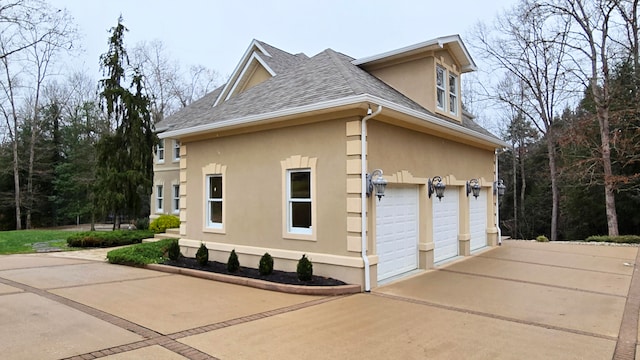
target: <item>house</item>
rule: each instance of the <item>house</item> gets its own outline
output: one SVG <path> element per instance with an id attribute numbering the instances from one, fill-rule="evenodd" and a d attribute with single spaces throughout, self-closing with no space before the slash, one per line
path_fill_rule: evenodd
<path id="1" fill-rule="evenodd" d="M 266 251 L 275 258 L 275 268 L 294 272 L 299 258 L 305 253 L 314 263 L 314 273 L 361 285 L 366 292 L 379 284 L 498 243 L 495 185 L 497 179 L 496 152 L 508 145 L 476 124 L 462 106 L 460 76 L 477 68 L 459 35 L 439 38 L 358 60 L 330 49 L 311 57 L 286 52 L 254 39 L 226 84 L 156 125 L 164 145 L 157 147 L 152 212 L 180 214 L 180 245 L 184 254 L 192 257 L 202 242 L 208 247 L 211 259 L 224 262 L 234 248 L 244 266 L 255 266 Z M 385 183 L 384 193 L 371 185 Z"/>

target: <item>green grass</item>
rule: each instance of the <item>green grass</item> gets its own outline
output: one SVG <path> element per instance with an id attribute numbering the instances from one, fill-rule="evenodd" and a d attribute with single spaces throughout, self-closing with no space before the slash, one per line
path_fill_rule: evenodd
<path id="1" fill-rule="evenodd" d="M 118 249 L 108 252 L 107 257 L 108 261 L 113 264 L 118 264 L 136 266 L 143 266 L 148 264 L 161 263 L 166 259 L 166 254 L 170 244 L 177 239 L 166 239 L 160 241 L 148 243 L 141 243 Z"/>
<path id="2" fill-rule="evenodd" d="M 19 230 L 17 231 L 0 231 L 0 254 L 32 253 L 36 251 L 32 248 L 33 243 L 46 242 L 50 242 L 51 246 L 57 247 L 63 250 L 69 250 L 66 243 L 66 238 L 76 233 L 72 231 L 56 230 Z"/>

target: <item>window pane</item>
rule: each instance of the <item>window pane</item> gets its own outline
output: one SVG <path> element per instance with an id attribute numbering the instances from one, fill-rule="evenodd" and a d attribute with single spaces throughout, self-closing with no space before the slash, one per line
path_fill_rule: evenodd
<path id="1" fill-rule="evenodd" d="M 222 199 L 222 177 L 220 176 L 211 176 L 209 179 L 209 197 L 215 199 Z"/>
<path id="2" fill-rule="evenodd" d="M 310 172 L 291 172 L 290 184 L 291 198 L 300 198 L 309 199 L 311 194 L 310 189 Z"/>
<path id="3" fill-rule="evenodd" d="M 437 87 L 442 88 L 444 88 L 444 69 L 443 69 L 439 67 L 437 69 Z"/>
<path id="4" fill-rule="evenodd" d="M 438 108 L 444 109 L 445 103 L 445 99 L 444 90 L 440 89 L 437 89 L 437 104 Z"/>
<path id="5" fill-rule="evenodd" d="M 216 201 L 211 201 L 210 204 L 210 222 L 215 223 L 222 223 L 222 202 Z"/>
<path id="6" fill-rule="evenodd" d="M 291 202 L 292 227 L 307 228 L 311 227 L 311 202 Z"/>
<path id="7" fill-rule="evenodd" d="M 179 198 L 180 194 L 179 196 L 179 185 L 174 185 L 173 188 L 173 193 L 174 193 L 173 195 L 175 198 Z"/>
<path id="8" fill-rule="evenodd" d="M 456 76 L 452 75 L 450 75 L 449 78 L 449 91 L 454 94 L 458 93 L 457 92 L 457 85 Z"/>

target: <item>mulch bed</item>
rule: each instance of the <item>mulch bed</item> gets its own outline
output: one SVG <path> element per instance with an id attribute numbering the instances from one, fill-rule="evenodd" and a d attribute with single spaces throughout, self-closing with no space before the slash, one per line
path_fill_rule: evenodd
<path id="1" fill-rule="evenodd" d="M 215 261 L 210 261 L 207 266 L 200 266 L 195 259 L 191 258 L 182 257 L 176 261 L 166 260 L 162 265 L 167 265 L 198 270 L 235 276 L 257 279 L 284 284 L 312 286 L 331 286 L 348 285 L 344 282 L 336 279 L 313 275 L 311 281 L 302 281 L 298 279 L 297 273 L 274 270 L 272 274 L 264 276 L 259 273 L 258 269 L 245 267 L 241 266 L 237 272 L 231 274 L 227 269 L 226 264 Z"/>

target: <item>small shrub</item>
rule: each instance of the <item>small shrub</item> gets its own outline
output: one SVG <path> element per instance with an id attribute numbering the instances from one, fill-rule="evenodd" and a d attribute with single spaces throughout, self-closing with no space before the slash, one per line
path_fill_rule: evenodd
<path id="1" fill-rule="evenodd" d="M 107 257 L 108 261 L 113 264 L 118 264 L 136 266 L 142 266 L 154 263 L 162 263 L 164 259 L 164 256 L 171 242 L 176 239 L 167 239 L 156 242 L 148 243 L 143 243 L 130 246 L 113 250 L 108 252 Z"/>
<path id="2" fill-rule="evenodd" d="M 180 227 L 180 220 L 177 216 L 171 215 L 162 215 L 152 221 L 149 226 L 149 229 L 155 233 L 163 233 L 169 228 L 176 228 Z"/>
<path id="3" fill-rule="evenodd" d="M 546 236 L 542 235 L 539 235 L 536 239 L 536 241 L 541 242 L 548 242 L 549 240 Z"/>
<path id="4" fill-rule="evenodd" d="M 75 233 L 67 237 L 67 244 L 71 247 L 110 247 L 134 244 L 139 243 L 144 239 L 153 237 L 153 233 L 147 230 L 116 230 L 114 231 L 91 231 Z"/>
<path id="5" fill-rule="evenodd" d="M 145 217 L 144 218 L 140 218 L 136 220 L 134 224 L 137 230 L 148 230 L 149 228 L 149 218 Z"/>
<path id="6" fill-rule="evenodd" d="M 299 280 L 304 281 L 308 281 L 312 279 L 313 273 L 313 267 L 311 261 L 305 256 L 307 255 L 303 255 L 301 259 L 298 261 L 297 268 L 297 273 Z"/>
<path id="7" fill-rule="evenodd" d="M 591 236 L 585 239 L 585 241 L 590 242 L 603 242 L 624 243 L 640 243 L 640 236 L 636 235 L 630 235 L 608 236 Z"/>
<path id="8" fill-rule="evenodd" d="M 180 247 L 179 244 L 179 240 L 175 239 L 169 244 L 167 251 L 167 255 L 170 260 L 176 261 L 181 255 Z"/>
<path id="9" fill-rule="evenodd" d="M 200 266 L 206 266 L 208 263 L 208 258 L 209 256 L 207 247 L 202 242 L 201 245 L 197 251 L 196 254 L 196 260 Z"/>
<path id="10" fill-rule="evenodd" d="M 229 256 L 227 264 L 227 270 L 232 273 L 234 273 L 238 271 L 240 266 L 238 257 L 235 251 L 235 249 L 233 249 Z"/>
<path id="11" fill-rule="evenodd" d="M 267 251 L 261 258 L 259 264 L 259 273 L 264 276 L 272 274 L 273 271 L 274 261 L 270 254 Z"/>

